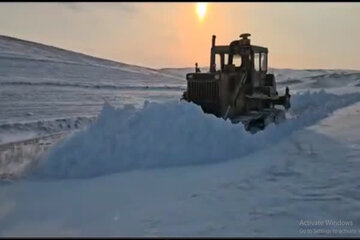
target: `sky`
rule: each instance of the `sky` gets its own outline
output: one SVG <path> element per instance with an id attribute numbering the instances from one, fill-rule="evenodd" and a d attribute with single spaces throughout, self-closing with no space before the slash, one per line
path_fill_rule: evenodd
<path id="1" fill-rule="evenodd" d="M 118 3 L 114 2 L 104 3 L 67 3 L 44 3 L 19 2 L 15 3 L 0 3 L 0 34 L 42 43 L 121 62 L 154 68 L 177 67 L 192 67 L 196 61 L 201 66 L 208 66 L 210 59 L 211 35 L 216 34 L 216 44 L 227 45 L 233 40 L 238 39 L 240 34 L 246 32 L 251 33 L 251 43 L 269 48 L 269 66 L 277 68 L 314 69 L 360 69 L 360 3 L 277 3 L 273 2 L 239 3 L 222 3 L 212 2 L 208 3 L 205 15 L 202 19 L 197 12 L 197 3 L 160 3 L 139 2 L 135 3 Z"/>

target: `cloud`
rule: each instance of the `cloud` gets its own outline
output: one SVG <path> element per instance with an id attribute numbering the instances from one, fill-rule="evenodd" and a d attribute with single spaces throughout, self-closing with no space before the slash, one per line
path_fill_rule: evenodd
<path id="1" fill-rule="evenodd" d="M 87 7 L 91 7 L 100 8 L 107 9 L 105 8 L 112 9 L 116 9 L 126 13 L 132 13 L 136 12 L 138 8 L 132 3 L 106 3 L 98 3 L 100 2 L 93 3 L 84 3 L 66 2 L 59 2 L 59 3 L 67 8 L 72 10 L 75 11 L 79 11 L 84 10 L 85 4 L 86 4 Z"/>
<path id="2" fill-rule="evenodd" d="M 137 8 L 134 4 L 130 3 L 118 3 L 117 5 L 119 6 L 119 10 L 120 9 L 127 12 L 134 13 L 137 9 Z"/>
<path id="3" fill-rule="evenodd" d="M 74 11 L 78 11 L 83 10 L 82 5 L 81 7 L 78 3 L 72 2 L 60 2 L 58 3 Z"/>

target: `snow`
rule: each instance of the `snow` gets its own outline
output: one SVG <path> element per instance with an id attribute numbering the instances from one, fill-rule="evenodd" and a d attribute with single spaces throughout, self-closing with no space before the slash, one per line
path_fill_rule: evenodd
<path id="1" fill-rule="evenodd" d="M 7 165 L 0 160 L 0 173 L 7 172 L 23 178 L 0 182 L 0 236 L 154 236 L 247 237 L 256 236 L 285 237 L 360 236 L 360 224 L 358 216 L 360 209 L 359 169 L 360 149 L 359 119 L 360 115 L 360 72 L 355 70 L 314 70 L 270 69 L 276 76 L 281 93 L 288 84 L 291 90 L 291 107 L 287 121 L 278 125 L 272 125 L 255 135 L 245 132 L 242 125 L 234 125 L 203 113 L 199 107 L 178 100 L 185 85 L 184 75 L 194 68 L 174 69 L 153 69 L 114 62 L 31 42 L 0 36 L 0 139 L 1 143 L 53 133 L 68 133 L 67 137 L 54 146 L 38 161 L 24 157 Z M 301 221 L 328 221 L 350 222 L 351 226 L 302 226 Z M 14 146 L 32 154 L 37 152 L 31 145 Z M 1 149 L 0 158 L 11 152 L 14 148 Z M 302 231 L 313 230 L 311 234 Z"/>
<path id="2" fill-rule="evenodd" d="M 118 110 L 113 108 L 109 104 L 105 104 L 99 118 L 96 123 L 80 133 L 73 134 L 70 138 L 54 148 L 43 162 L 42 170 L 37 175 L 53 178 L 77 178 L 92 177 L 117 172 L 134 169 L 190 165 L 218 162 L 241 157 L 248 153 L 256 151 L 276 142 L 294 131 L 310 125 L 325 117 L 334 110 L 356 102 L 360 100 L 360 94 L 351 94 L 339 96 L 322 91 L 313 93 L 307 92 L 293 96 L 292 103 L 292 111 L 297 117 L 277 126 L 270 126 L 264 131 L 254 135 L 245 131 L 242 125 L 235 125 L 208 114 L 204 115 L 200 107 L 185 102 L 145 103 L 143 108 L 139 110 L 130 105 Z"/>
<path id="3" fill-rule="evenodd" d="M 323 134 L 335 140 L 343 142 L 347 144 L 351 147 L 356 149 L 360 149 L 360 136 L 356 130 L 359 129 L 360 107 L 360 103 L 357 103 L 349 107 L 342 108 L 336 111 L 336 113 L 330 117 L 323 120 L 317 125 L 311 127 L 310 129 L 312 129 L 319 133 Z"/>
<path id="4" fill-rule="evenodd" d="M 359 152 L 349 148 L 345 144 L 313 131 L 307 129 L 294 132 L 269 148 L 265 148 L 235 160 L 215 164 L 147 170 L 141 169 L 103 176 L 95 178 L 82 179 L 22 181 L 15 184 L 8 184 L 1 187 L 0 233 L 4 236 L 226 236 L 305 236 L 299 233 L 299 221 L 334 220 L 351 221 L 355 225 L 346 229 L 358 229 L 359 223 L 357 215 L 359 208 L 357 184 L 357 170 L 359 166 Z M 335 225 L 329 229 L 338 229 Z"/>
<path id="5" fill-rule="evenodd" d="M 26 122 L 20 122 L 4 124 L 0 125 L 0 132 L 4 132 L 0 136 L 0 142 L 1 144 L 34 138 L 43 135 L 58 133 L 69 131 L 73 131 L 78 129 L 82 129 L 92 123 L 96 118 L 94 117 L 88 117 L 84 116 L 84 117 L 71 118 L 42 120 Z"/>

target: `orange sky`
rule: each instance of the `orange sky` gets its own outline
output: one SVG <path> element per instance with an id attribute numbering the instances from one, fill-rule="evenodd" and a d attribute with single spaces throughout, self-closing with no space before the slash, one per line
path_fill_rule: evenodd
<path id="1" fill-rule="evenodd" d="M 209 3 L 205 17 L 201 22 L 196 12 L 196 3 L 112 3 L 0 3 L 0 24 L 1 34 L 22 38 L 127 63 L 157 68 L 166 67 L 192 67 L 196 60 L 202 67 L 209 64 L 211 34 L 217 34 L 217 44 L 228 44 L 244 32 L 251 33 L 252 43 L 269 48 L 269 65 L 273 67 L 286 68 L 335 68 L 360 69 L 360 29 L 357 25 L 360 21 L 360 3 Z"/>

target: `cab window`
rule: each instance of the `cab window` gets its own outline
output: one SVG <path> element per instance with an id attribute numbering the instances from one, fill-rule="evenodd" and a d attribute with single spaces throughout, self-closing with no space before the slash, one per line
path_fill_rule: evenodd
<path id="1" fill-rule="evenodd" d="M 260 71 L 260 53 L 254 53 L 254 70 L 256 71 Z"/>
<path id="2" fill-rule="evenodd" d="M 267 54 L 265 53 L 261 53 L 261 59 L 260 63 L 261 61 L 260 68 L 261 66 L 261 71 L 262 71 L 266 72 L 267 70 Z"/>
<path id="3" fill-rule="evenodd" d="M 215 54 L 215 59 L 216 71 L 220 70 L 221 68 L 221 58 L 220 54 Z"/>
<path id="4" fill-rule="evenodd" d="M 242 60 L 241 55 L 237 54 L 234 54 L 233 57 L 233 63 L 235 66 L 236 67 L 240 67 L 242 64 Z"/>
<path id="5" fill-rule="evenodd" d="M 224 56 L 224 65 L 227 65 L 228 64 L 229 54 L 225 53 Z"/>

